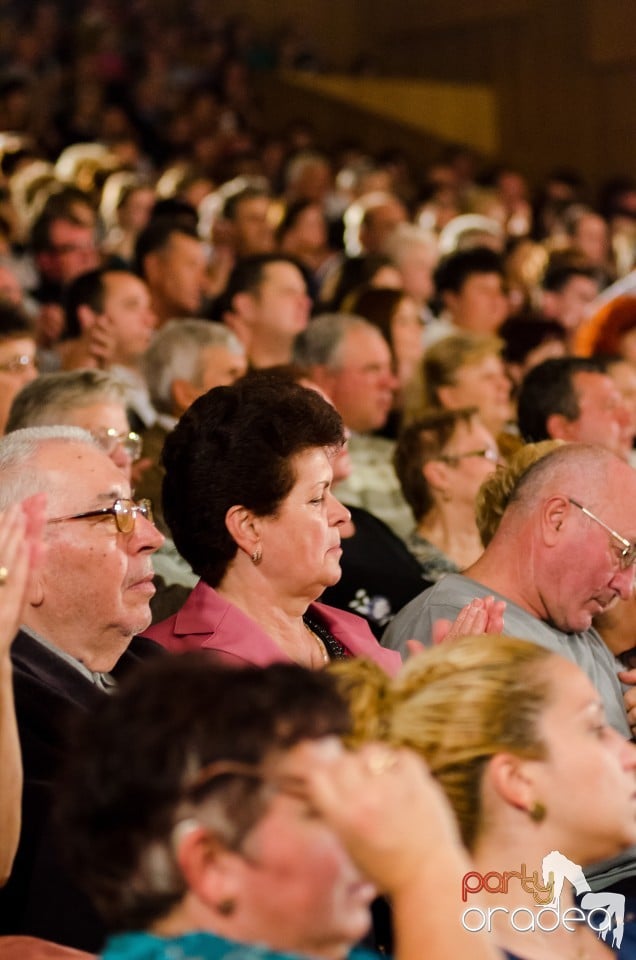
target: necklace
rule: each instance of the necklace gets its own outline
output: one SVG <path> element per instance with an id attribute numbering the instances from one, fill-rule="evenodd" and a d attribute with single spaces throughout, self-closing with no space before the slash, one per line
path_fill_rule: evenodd
<path id="1" fill-rule="evenodd" d="M 325 645 L 321 638 L 317 635 L 307 622 L 303 621 L 305 628 L 316 644 L 319 648 L 323 663 L 329 663 L 330 659 L 329 654 Z"/>

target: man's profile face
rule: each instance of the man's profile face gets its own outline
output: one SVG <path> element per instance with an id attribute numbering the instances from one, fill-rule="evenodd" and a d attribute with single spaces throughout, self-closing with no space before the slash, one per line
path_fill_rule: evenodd
<path id="1" fill-rule="evenodd" d="M 609 376 L 602 373 L 582 371 L 575 374 L 573 379 L 580 412 L 578 418 L 570 423 L 570 435 L 567 439 L 587 443 L 598 443 L 624 459 L 628 457 L 632 447 L 634 436 L 634 430 L 629 410 L 617 388 Z"/>
<path id="2" fill-rule="evenodd" d="M 261 281 L 257 290 L 253 295 L 256 307 L 255 316 L 255 326 L 259 327 L 263 332 L 270 331 L 276 338 L 285 337 L 292 339 L 306 328 L 310 317 L 311 300 L 308 296 L 306 282 L 300 270 L 292 263 L 282 261 L 269 263 L 264 267 Z"/>
<path id="3" fill-rule="evenodd" d="M 270 220 L 270 210 L 271 202 L 267 196 L 257 196 L 253 197 L 247 197 L 238 203 L 234 217 L 235 243 L 237 254 L 241 257 L 272 252 L 274 248 L 274 233 Z"/>
<path id="4" fill-rule="evenodd" d="M 163 543 L 163 537 L 147 519 L 138 515 L 133 533 L 125 535 L 118 531 L 114 517 L 108 516 L 68 521 L 46 525 L 47 551 L 39 574 L 40 602 L 34 611 L 40 631 L 71 654 L 89 638 L 93 641 L 111 637 L 126 640 L 147 627 L 151 620 L 149 602 L 154 593 L 151 555 Z M 130 487 L 123 473 L 106 454 L 88 444 L 57 441 L 51 441 L 41 445 L 33 460 L 34 467 L 46 477 L 47 518 L 64 517 L 111 506 L 117 498 L 130 498 Z M 110 669 L 115 664 L 99 665 L 86 664 L 91 669 Z"/>
<path id="5" fill-rule="evenodd" d="M 123 271 L 113 271 L 104 275 L 103 313 L 113 329 L 117 343 L 115 360 L 121 362 L 132 361 L 138 358 L 148 348 L 157 319 L 151 307 L 150 293 L 145 283 L 134 274 Z"/>
<path id="6" fill-rule="evenodd" d="M 203 246 L 197 239 L 186 234 L 175 232 L 171 236 L 166 248 L 158 254 L 160 268 L 155 285 L 162 299 L 170 308 L 174 317 L 182 315 L 195 315 L 200 311 L 203 294 L 206 271 L 206 260 Z"/>
<path id="7" fill-rule="evenodd" d="M 50 227 L 49 248 L 42 257 L 42 269 L 47 278 L 65 285 L 83 273 L 98 267 L 100 260 L 99 252 L 95 243 L 94 228 L 86 224 L 75 223 L 69 220 L 60 219 L 53 221 Z"/>
<path id="8" fill-rule="evenodd" d="M 364 433 L 379 429 L 385 424 L 392 406 L 397 380 L 393 372 L 392 359 L 388 344 L 376 329 L 359 326 L 348 330 L 340 347 L 337 369 L 333 371 L 331 386 L 328 391 L 331 399 L 349 429 L 356 432 Z"/>
<path id="9" fill-rule="evenodd" d="M 454 324 L 460 328 L 477 334 L 490 335 L 495 333 L 506 318 L 508 310 L 508 302 L 503 290 L 503 281 L 499 272 L 491 273 L 473 273 L 466 278 L 459 292 L 445 292 L 444 298 Z"/>
<path id="10" fill-rule="evenodd" d="M 569 503 L 562 521 L 562 540 L 560 544 L 559 575 L 550 577 L 543 587 L 545 604 L 549 621 L 565 632 L 580 632 L 592 627 L 592 619 L 614 605 L 618 598 L 626 599 L 631 595 L 635 568 L 622 569 L 619 562 L 620 546 L 602 526 L 585 515 L 579 507 Z M 636 503 L 636 473 L 628 466 L 618 462 L 609 469 L 606 492 L 600 493 L 591 485 L 586 500 L 580 501 L 606 524 L 630 541 L 636 539 L 636 508 L 629 506 Z"/>

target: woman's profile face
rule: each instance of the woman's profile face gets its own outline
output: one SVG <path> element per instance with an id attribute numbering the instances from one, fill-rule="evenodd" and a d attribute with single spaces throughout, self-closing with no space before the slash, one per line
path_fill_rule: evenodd
<path id="1" fill-rule="evenodd" d="M 476 417 L 467 422 L 459 421 L 443 452 L 445 456 L 457 457 L 457 460 L 449 464 L 451 480 L 453 485 L 454 497 L 472 503 L 475 499 L 482 483 L 495 469 L 499 455 L 496 440 Z"/>
<path id="2" fill-rule="evenodd" d="M 275 793 L 265 813 L 243 841 L 240 858 L 236 862 L 238 887 L 241 892 L 238 920 L 242 925 L 236 936 L 247 942 L 264 942 L 271 948 L 316 956 L 344 955 L 367 931 L 370 923 L 369 906 L 375 894 L 374 886 L 364 879 L 333 832 L 303 799 L 281 792 Z M 308 754 L 300 757 L 292 750 L 281 758 L 278 772 L 302 777 Z M 333 737 L 311 743 L 312 750 L 342 751 L 339 741 Z"/>
<path id="3" fill-rule="evenodd" d="M 333 478 L 331 451 L 314 446 L 294 456 L 291 461 L 296 480 L 290 492 L 279 507 L 275 515 L 258 519 L 262 553 L 259 569 L 275 594 L 307 603 L 319 596 L 327 586 L 335 584 L 340 579 L 340 527 L 349 519 L 349 513 L 332 493 L 331 486 Z"/>
<path id="4" fill-rule="evenodd" d="M 409 296 L 404 296 L 400 300 L 391 318 L 391 335 L 393 350 L 398 364 L 402 361 L 410 361 L 414 366 L 424 353 L 423 334 L 423 326 L 415 300 Z"/>
<path id="5" fill-rule="evenodd" d="M 552 829 L 554 846 L 569 858 L 582 865 L 614 855 L 622 848 L 636 842 L 636 747 L 608 725 L 598 694 L 588 678 L 575 664 L 554 658 L 550 661 L 553 695 L 539 719 L 539 733 L 547 749 L 547 759 L 537 762 L 537 799 L 547 808 L 546 826 Z"/>

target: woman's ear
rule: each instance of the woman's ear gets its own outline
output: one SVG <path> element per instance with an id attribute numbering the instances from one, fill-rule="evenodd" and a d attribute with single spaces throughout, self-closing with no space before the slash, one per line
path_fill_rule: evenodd
<path id="1" fill-rule="evenodd" d="M 449 484 L 449 474 L 447 465 L 441 461 L 437 460 L 431 460 L 422 465 L 422 473 L 429 486 L 443 495 L 448 490 Z"/>
<path id="2" fill-rule="evenodd" d="M 252 557 L 259 547 L 260 538 L 258 518 L 248 509 L 238 504 L 229 508 L 225 517 L 226 528 L 240 549 Z"/>
<path id="3" fill-rule="evenodd" d="M 537 761 L 533 761 L 522 758 L 510 753 L 499 753 L 492 757 L 486 767 L 485 778 L 491 790 L 509 806 L 526 812 L 530 811 L 537 802 L 538 787 L 534 771 Z"/>
<path id="4" fill-rule="evenodd" d="M 189 892 L 208 908 L 221 915 L 227 915 L 232 912 L 240 891 L 239 871 L 237 867 L 238 855 L 229 851 L 209 830 L 194 822 L 191 827 L 186 824 L 183 833 L 177 842 L 176 859 L 187 885 Z"/>

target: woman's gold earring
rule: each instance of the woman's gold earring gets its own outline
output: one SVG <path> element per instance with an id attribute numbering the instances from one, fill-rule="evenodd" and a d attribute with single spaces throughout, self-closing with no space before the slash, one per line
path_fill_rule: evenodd
<path id="1" fill-rule="evenodd" d="M 535 801 L 530 809 L 527 811 L 530 818 L 533 822 L 538 823 L 542 822 L 545 818 L 547 813 L 546 808 L 541 802 Z"/>

